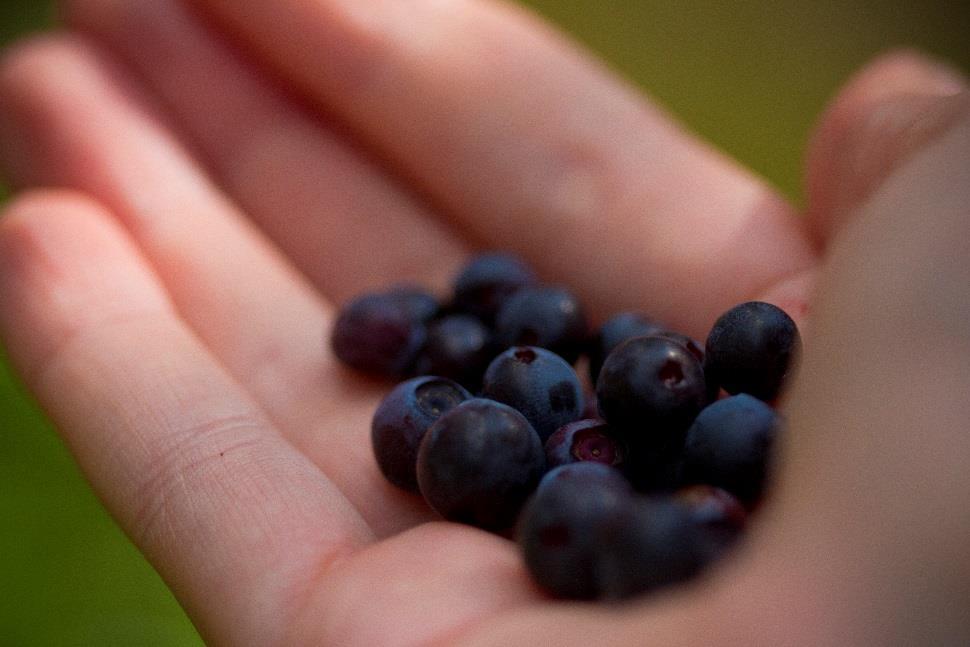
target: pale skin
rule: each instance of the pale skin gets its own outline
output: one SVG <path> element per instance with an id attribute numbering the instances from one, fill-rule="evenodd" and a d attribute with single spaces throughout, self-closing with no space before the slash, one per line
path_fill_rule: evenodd
<path id="1" fill-rule="evenodd" d="M 13 363 L 58 428 L 105 505 L 168 583 L 208 643 L 242 645 L 820 645 L 963 644 L 970 641 L 970 432 L 970 98 L 961 75 L 914 52 L 885 55 L 857 73 L 822 117 L 806 164 L 808 211 L 800 215 L 763 182 L 699 141 L 536 19 L 515 8 L 483 1 L 217 0 L 75 0 L 65 3 L 66 29 L 18 45 L 0 63 L 0 156 L 6 176 L 23 190 L 0 221 L 0 335 Z M 508 540 L 437 520 L 419 500 L 384 483 L 369 453 L 369 417 L 386 387 L 339 368 L 323 343 L 336 306 L 361 290 L 406 278 L 441 289 L 472 249 L 482 246 L 516 250 L 547 277 L 577 289 L 596 319 L 650 302 L 649 313 L 701 338 L 719 312 L 744 299 L 769 299 L 793 313 L 806 332 L 802 370 L 782 404 L 789 422 L 777 487 L 740 553 L 696 585 L 619 607 L 554 603 L 534 588 Z"/>

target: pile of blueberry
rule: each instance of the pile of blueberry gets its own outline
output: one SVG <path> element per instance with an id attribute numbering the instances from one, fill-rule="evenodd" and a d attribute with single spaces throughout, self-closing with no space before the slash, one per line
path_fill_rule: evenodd
<path id="1" fill-rule="evenodd" d="M 358 297 L 341 309 L 330 339 L 337 358 L 356 370 L 401 381 L 379 405 L 372 422 L 372 444 L 379 468 L 392 484 L 419 494 L 444 518 L 498 532 L 514 532 L 534 581 L 554 596 L 573 599 L 622 599 L 689 579 L 733 547 L 765 490 L 780 419 L 771 405 L 785 382 L 801 341 L 794 323 L 781 309 L 763 302 L 746 302 L 719 317 L 704 346 L 637 313 L 620 313 L 592 332 L 579 302 L 567 288 L 541 284 L 532 269 L 512 254 L 490 253 L 475 257 L 456 277 L 448 303 L 417 287 L 399 287 Z"/>

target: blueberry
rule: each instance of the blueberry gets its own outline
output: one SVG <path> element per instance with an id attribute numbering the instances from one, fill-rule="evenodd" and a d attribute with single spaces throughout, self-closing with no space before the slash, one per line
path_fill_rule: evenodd
<path id="1" fill-rule="evenodd" d="M 398 298 L 386 293 L 373 293 L 360 296 L 346 304 L 339 313 L 333 327 L 330 340 L 332 349 L 338 359 L 351 368 L 383 377 L 396 378 L 407 374 L 426 340 L 426 326 L 412 316 L 411 312 Z"/>
<path id="2" fill-rule="evenodd" d="M 582 388 L 578 376 L 571 366 L 556 354 L 538 347 L 525 346 L 510 348 L 499 355 L 489 364 L 484 376 L 482 390 L 484 396 L 514 407 L 526 417 L 544 442 L 557 428 L 580 418 L 584 403 Z"/>
<path id="3" fill-rule="evenodd" d="M 725 398 L 706 407 L 697 417 L 687 434 L 684 453 L 684 478 L 686 482 L 708 484 L 727 490 L 746 503 L 756 502 L 762 495 L 775 441 L 779 427 L 779 417 L 770 406 L 746 393 Z"/>
<path id="4" fill-rule="evenodd" d="M 683 345 L 666 338 L 655 336 L 635 337 L 620 344 L 606 359 L 601 370 L 596 389 L 601 416 L 622 435 L 632 452 L 663 453 L 681 446 L 687 428 L 707 401 L 707 388 L 701 364 Z"/>
<path id="5" fill-rule="evenodd" d="M 482 254 L 474 258 L 460 271 L 455 280 L 453 306 L 459 310 L 473 315 L 490 324 L 506 299 L 519 289 L 537 283 L 537 278 L 533 270 L 521 259 L 513 255 L 505 253 L 492 252 Z"/>
<path id="6" fill-rule="evenodd" d="M 381 472 L 393 485 L 418 493 L 418 484 L 415 470 L 418 448 L 426 431 L 440 416 L 472 396 L 464 388 L 448 379 L 432 376 L 425 376 L 404 381 L 391 390 L 378 406 L 372 419 L 371 436 L 373 451 Z"/>
<path id="7" fill-rule="evenodd" d="M 423 369 L 429 373 L 450 378 L 471 389 L 476 389 L 480 386 L 485 369 L 494 355 L 490 330 L 478 319 L 469 315 L 456 314 L 442 317 L 429 326 L 427 339 L 423 352 L 427 362 Z"/>
<path id="8" fill-rule="evenodd" d="M 540 346 L 558 354 L 571 364 L 576 361 L 587 342 L 588 324 L 583 310 L 576 296 L 566 289 L 552 286 L 523 287 L 507 299 L 496 317 L 495 326 L 496 341 L 502 349 L 517 345 Z"/>
<path id="9" fill-rule="evenodd" d="M 598 581 L 599 597 L 603 599 L 625 599 L 684 582 L 695 576 L 709 563 L 706 535 L 686 507 L 669 499 L 638 498 L 620 515 L 611 519 L 600 531 L 600 548 L 596 556 L 594 567 Z"/>
<path id="10" fill-rule="evenodd" d="M 634 337 L 645 336 L 664 332 L 664 328 L 656 322 L 638 313 L 632 312 L 623 312 L 612 317 L 602 324 L 588 344 L 589 366 L 591 380 L 595 385 L 604 360 L 619 344 Z"/>
<path id="11" fill-rule="evenodd" d="M 747 517 L 747 512 L 739 500 L 727 491 L 710 485 L 697 484 L 685 487 L 679 490 L 674 494 L 674 498 L 688 508 L 693 514 L 695 521 L 703 525 L 715 527 L 721 527 L 739 531 L 744 528 Z"/>
<path id="12" fill-rule="evenodd" d="M 437 316 L 441 309 L 441 305 L 435 296 L 423 288 L 408 284 L 399 284 L 388 290 L 386 294 L 391 298 L 399 302 L 405 309 L 413 320 L 428 323 Z"/>
<path id="13" fill-rule="evenodd" d="M 702 547 L 710 562 L 720 558 L 740 540 L 747 518 L 747 512 L 739 500 L 725 490 L 707 485 L 693 485 L 677 491 L 674 495 L 675 500 L 686 506 L 690 512 L 695 523 L 699 525 L 706 538 Z"/>
<path id="14" fill-rule="evenodd" d="M 420 491 L 429 505 L 447 520 L 465 523 L 492 530 L 502 530 L 512 526 L 523 503 L 534 489 L 545 469 L 544 453 L 538 435 L 522 414 L 508 406 L 492 400 L 475 398 L 462 402 L 440 417 L 427 431 L 418 451 L 417 474 Z"/>
<path id="15" fill-rule="evenodd" d="M 622 470 L 627 451 L 611 431 L 604 421 L 597 419 L 584 419 L 565 424 L 554 432 L 545 442 L 545 448 L 547 465 L 550 469 L 560 465 L 586 461 L 601 463 Z"/>
<path id="16" fill-rule="evenodd" d="M 575 463 L 554 468 L 544 476 L 531 500 L 523 510 L 517 528 L 516 537 L 527 568 L 535 581 L 554 596 L 569 599 L 594 599 L 600 596 L 599 580 L 595 567 L 601 547 L 601 531 L 632 504 L 633 493 L 630 486 L 616 470 L 598 463 Z"/>
<path id="17" fill-rule="evenodd" d="M 794 321 L 780 308 L 764 302 L 753 301 L 740 304 L 723 314 L 715 323 L 706 342 L 706 370 L 718 384 L 731 394 L 748 393 L 767 402 L 777 397 L 787 378 L 794 358 L 800 347 L 800 337 Z"/>

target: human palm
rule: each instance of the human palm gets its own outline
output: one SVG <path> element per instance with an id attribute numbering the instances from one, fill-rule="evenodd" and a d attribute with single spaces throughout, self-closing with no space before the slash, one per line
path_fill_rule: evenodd
<path id="1" fill-rule="evenodd" d="M 215 643 L 360 645 L 558 641 L 567 644 L 701 644 L 797 638 L 819 645 L 839 630 L 870 636 L 876 623 L 845 601 L 842 565 L 864 565 L 849 590 L 862 594 L 882 582 L 876 573 L 902 545 L 929 546 L 926 570 L 952 558 L 942 532 L 906 535 L 882 552 L 866 543 L 867 531 L 890 514 L 845 485 L 882 485 L 879 469 L 925 458 L 901 441 L 860 469 L 872 426 L 888 422 L 866 410 L 875 382 L 947 423 L 968 405 L 944 397 L 970 381 L 951 361 L 970 355 L 965 347 L 938 360 L 952 380 L 944 394 L 910 393 L 877 357 L 880 343 L 911 332 L 895 305 L 917 299 L 913 276 L 937 277 L 939 259 L 918 271 L 882 262 L 905 244 L 939 251 L 958 238 L 911 236 L 904 223 L 915 208 L 959 228 L 961 153 L 967 152 L 967 96 L 959 79 L 912 55 L 888 56 L 862 73 L 834 104 L 817 134 L 808 167 L 810 212 L 801 218 L 769 187 L 675 127 L 667 118 L 522 11 L 490 3 L 201 0 L 71 0 L 66 7 L 70 29 L 28 42 L 7 55 L 0 77 L 0 138 L 6 170 L 22 187 L 67 187 L 26 192 L 0 224 L 0 329 L 13 361 L 57 425 L 105 504 L 174 590 L 205 638 Z M 783 305 L 809 331 L 803 373 L 788 406 L 790 437 L 777 496 L 741 554 L 697 586 L 625 607 L 606 608 L 549 601 L 531 584 L 511 541 L 474 529 L 438 521 L 420 500 L 385 483 L 370 454 L 369 418 L 386 387 L 338 367 L 324 341 L 336 304 L 366 288 L 409 279 L 441 289 L 471 249 L 482 246 L 516 250 L 548 279 L 572 285 L 598 319 L 621 309 L 641 309 L 683 331 L 702 337 L 717 314 L 741 300 L 759 298 Z M 936 471 L 920 492 L 899 492 L 892 512 L 920 513 L 930 491 L 947 499 L 970 489 L 955 463 L 968 444 L 943 423 L 938 444 L 958 451 L 932 455 Z M 966 322 L 966 291 L 958 281 L 932 287 L 932 321 Z M 928 164 L 944 184 L 911 204 L 897 199 L 910 181 L 925 186 Z M 873 128 L 868 115 L 889 105 L 898 131 Z M 952 253 L 946 275 L 969 276 L 966 257 Z M 945 537 L 968 536 L 966 515 L 956 515 Z M 867 360 L 861 368 L 845 357 L 845 343 Z M 760 617 L 767 605 L 781 615 L 775 624 Z M 889 281 L 899 290 L 889 296 L 872 287 Z M 817 305 L 812 296 L 820 267 L 823 277 Z M 873 215 L 873 203 L 893 206 Z"/>

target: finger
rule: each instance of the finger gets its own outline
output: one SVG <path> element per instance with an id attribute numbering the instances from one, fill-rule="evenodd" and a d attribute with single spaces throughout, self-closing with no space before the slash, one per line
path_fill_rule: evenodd
<path id="1" fill-rule="evenodd" d="M 333 562 L 372 539 L 370 531 L 339 491 L 307 460 L 283 440 L 257 407 L 179 320 L 156 277 L 108 213 L 90 201 L 66 193 L 46 193 L 24 198 L 10 206 L 0 225 L 0 332 L 11 359 L 60 431 L 101 498 L 124 529 L 164 577 L 205 636 L 221 636 L 230 644 L 275 644 L 306 592 L 304 588 Z"/>
<path id="2" fill-rule="evenodd" d="M 322 111 L 336 114 L 381 154 L 418 182 L 461 228 L 477 240 L 525 253 L 549 276 L 570 282 L 598 314 L 648 304 L 652 314 L 692 333 L 703 332 L 723 310 L 814 264 L 813 254 L 791 209 L 768 187 L 684 133 L 666 117 L 523 12 L 509 5 L 471 0 L 447 2 L 389 0 L 375 3 L 339 0 L 261 2 L 254 0 L 195 0 L 198 5 L 259 54 Z"/>
<path id="3" fill-rule="evenodd" d="M 958 71 L 915 51 L 903 50 L 891 52 L 878 58 L 864 68 L 846 84 L 824 114 L 810 144 L 807 167 L 808 222 L 815 237 L 823 243 L 843 225 L 849 213 L 864 201 L 889 173 L 912 154 L 935 139 L 959 118 L 962 100 L 957 96 L 968 91 L 967 79 Z"/>
<path id="4" fill-rule="evenodd" d="M 339 369 L 323 338 L 332 318 L 329 309 L 277 251 L 258 234 L 215 187 L 159 121 L 120 68 L 112 66 L 78 37 L 56 36 L 26 44 L 8 56 L 0 77 L 0 130 L 7 145 L 0 154 L 13 174 L 23 183 L 64 185 L 86 190 L 112 208 L 151 261 L 184 318 L 219 359 L 256 398 L 291 441 L 326 472 L 382 534 L 427 518 L 430 514 L 417 497 L 405 495 L 389 485 L 377 469 L 369 444 L 369 419 L 379 397 L 379 385 L 351 378 Z"/>
<path id="5" fill-rule="evenodd" d="M 970 515 L 965 502 L 970 491 L 966 460 L 970 455 L 970 437 L 967 433 L 970 347 L 967 331 L 970 310 L 970 105 L 968 101 L 961 116 L 947 129 L 892 170 L 871 196 L 846 219 L 830 246 L 830 258 L 821 280 L 807 355 L 789 397 L 786 449 L 789 461 L 776 490 L 775 522 L 753 550 L 764 556 L 761 572 L 773 574 L 772 586 L 789 601 L 796 585 L 820 617 L 834 617 L 865 630 L 865 644 L 962 644 L 970 633 L 966 612 L 966 586 L 970 579 L 970 563 L 965 548 L 970 539 Z"/>
<path id="6" fill-rule="evenodd" d="M 341 302 L 364 289 L 410 279 L 441 290 L 465 254 L 465 244 L 412 194 L 352 143 L 326 118 L 312 113 L 286 95 L 180 3 L 172 0 L 71 0 L 66 6 L 69 23 L 97 37 L 132 66 L 166 103 L 223 186 L 329 299 Z"/>

